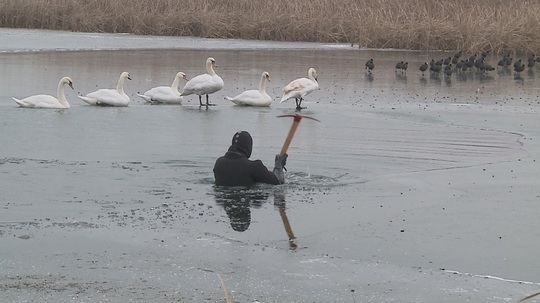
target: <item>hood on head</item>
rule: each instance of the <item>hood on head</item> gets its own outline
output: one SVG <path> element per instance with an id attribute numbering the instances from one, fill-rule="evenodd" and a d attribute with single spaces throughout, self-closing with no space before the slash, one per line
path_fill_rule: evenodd
<path id="1" fill-rule="evenodd" d="M 232 147 L 234 146 L 238 151 L 242 153 L 248 158 L 251 156 L 252 150 L 253 141 L 251 135 L 246 131 L 240 131 L 236 133 L 235 134 L 232 139 L 231 146 Z"/>

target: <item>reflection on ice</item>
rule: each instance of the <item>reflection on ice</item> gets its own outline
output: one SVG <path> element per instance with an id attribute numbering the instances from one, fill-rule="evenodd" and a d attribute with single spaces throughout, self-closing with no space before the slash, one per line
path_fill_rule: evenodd
<path id="1" fill-rule="evenodd" d="M 259 208 L 265 202 L 266 202 L 270 193 L 264 190 L 240 187 L 229 187 L 214 186 L 214 195 L 216 203 L 217 204 L 223 207 L 229 218 L 232 229 L 239 232 L 242 232 L 248 229 L 251 223 L 251 208 Z"/>
<path id="2" fill-rule="evenodd" d="M 225 211 L 230 221 L 230 225 L 233 230 L 239 232 L 243 232 L 247 230 L 251 223 L 251 212 L 253 208 L 255 209 L 259 208 L 272 197 L 273 203 L 279 214 L 289 241 L 289 249 L 294 250 L 297 248 L 296 239 L 286 212 L 286 189 L 285 185 L 271 186 L 267 184 L 248 188 L 244 187 L 228 187 L 214 186 L 213 192 L 216 204 L 220 205 Z"/>

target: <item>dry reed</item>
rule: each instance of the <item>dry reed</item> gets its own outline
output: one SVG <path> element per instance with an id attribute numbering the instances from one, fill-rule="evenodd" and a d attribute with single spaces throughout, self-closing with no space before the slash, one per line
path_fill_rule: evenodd
<path id="1" fill-rule="evenodd" d="M 490 50 L 495 53 L 517 52 L 522 53 L 540 53 L 540 1 L 488 0 L 314 0 L 307 1 L 291 0 L 63 0 L 1 0 L 0 5 L 0 27 L 64 30 L 83 32 L 117 32 L 145 35 L 190 36 L 220 38 L 234 38 L 268 40 L 354 43 L 366 48 L 390 48 L 424 50 L 462 50 L 475 53 L 480 50 Z"/>

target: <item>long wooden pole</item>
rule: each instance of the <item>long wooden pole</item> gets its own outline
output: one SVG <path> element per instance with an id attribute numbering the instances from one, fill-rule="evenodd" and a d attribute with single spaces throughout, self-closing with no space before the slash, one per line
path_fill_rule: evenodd
<path id="1" fill-rule="evenodd" d="M 291 250 L 295 250 L 297 248 L 297 244 L 295 242 L 296 237 L 295 237 L 292 229 L 287 216 L 285 207 L 284 205 L 279 207 L 279 212 L 285 229 L 289 239 L 289 243 L 290 247 Z"/>
<path id="2" fill-rule="evenodd" d="M 288 134 L 286 138 L 282 148 L 280 152 L 280 156 L 282 156 L 286 154 L 292 140 L 301 120 L 302 116 L 301 116 L 297 114 L 295 116 L 294 114 L 294 119 Z"/>

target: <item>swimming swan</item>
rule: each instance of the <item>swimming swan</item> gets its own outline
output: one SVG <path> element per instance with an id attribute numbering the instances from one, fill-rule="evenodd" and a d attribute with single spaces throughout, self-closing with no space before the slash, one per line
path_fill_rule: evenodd
<path id="1" fill-rule="evenodd" d="M 258 90 L 249 90 L 245 91 L 238 95 L 232 98 L 227 96 L 226 99 L 238 105 L 249 106 L 267 107 L 271 105 L 272 99 L 265 91 L 266 85 L 266 81 L 270 82 L 270 76 L 268 72 L 264 71 L 261 75 L 261 77 Z"/>
<path id="2" fill-rule="evenodd" d="M 313 67 L 308 70 L 308 78 L 301 78 L 294 80 L 287 85 L 283 89 L 283 95 L 281 99 L 280 104 L 291 98 L 295 98 L 296 104 L 296 110 L 302 110 L 301 103 L 304 97 L 318 88 L 317 73 Z"/>
<path id="3" fill-rule="evenodd" d="M 209 95 L 216 92 L 220 90 L 224 87 L 224 83 L 221 77 L 215 73 L 214 69 L 217 65 L 215 59 L 210 56 L 206 61 L 206 65 L 207 73 L 199 75 L 193 78 L 186 83 L 180 96 L 187 96 L 193 94 L 199 95 L 200 106 L 203 106 L 202 99 L 202 95 L 206 95 L 206 107 L 213 105 L 209 103 Z"/>
<path id="4" fill-rule="evenodd" d="M 171 86 L 161 86 L 152 88 L 143 94 L 137 94 L 147 102 L 154 104 L 181 104 L 183 99 L 178 90 L 178 87 L 181 79 L 188 81 L 186 74 L 182 72 L 178 72 L 175 77 L 173 82 Z"/>
<path id="5" fill-rule="evenodd" d="M 123 72 L 120 76 L 117 85 L 116 89 L 100 89 L 94 92 L 89 93 L 84 96 L 77 96 L 85 102 L 91 105 L 104 106 L 128 106 L 130 101 L 130 97 L 124 92 L 124 83 L 126 79 L 131 80 L 130 76 L 128 72 Z"/>
<path id="6" fill-rule="evenodd" d="M 20 107 L 29 108 L 70 108 L 70 105 L 65 96 L 64 85 L 67 84 L 73 89 L 73 84 L 71 78 L 67 77 L 63 77 L 60 81 L 57 88 L 57 94 L 58 98 L 50 95 L 45 95 L 43 94 L 30 96 L 21 100 L 17 99 L 13 97 L 12 98 Z"/>

